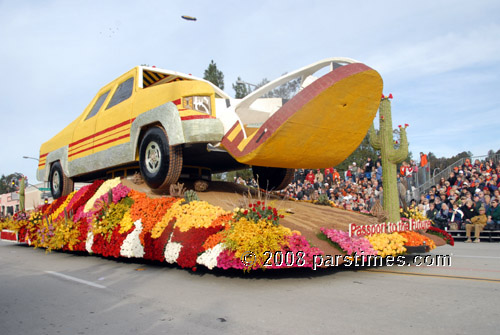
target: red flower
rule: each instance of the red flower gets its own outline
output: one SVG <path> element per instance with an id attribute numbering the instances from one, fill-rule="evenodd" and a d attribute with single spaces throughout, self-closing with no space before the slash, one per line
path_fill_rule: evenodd
<path id="1" fill-rule="evenodd" d="M 248 210 L 246 210 L 242 213 L 245 215 L 249 214 L 248 213 Z"/>
<path id="2" fill-rule="evenodd" d="M 393 96 L 391 92 L 388 97 L 389 99 L 393 99 Z"/>
<path id="3" fill-rule="evenodd" d="M 399 125 L 397 126 L 400 128 L 403 126 Z"/>
<path id="4" fill-rule="evenodd" d="M 386 97 L 382 94 L 381 97 L 383 99 Z"/>
<path id="5" fill-rule="evenodd" d="M 249 208 L 253 208 L 251 207 L 254 205 L 250 204 L 248 206 Z"/>
<path id="6" fill-rule="evenodd" d="M 405 124 L 405 127 L 409 127 L 409 124 Z"/>

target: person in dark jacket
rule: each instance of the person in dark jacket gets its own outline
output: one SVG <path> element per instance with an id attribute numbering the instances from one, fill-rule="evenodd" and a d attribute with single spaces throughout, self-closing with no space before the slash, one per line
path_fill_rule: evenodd
<path id="1" fill-rule="evenodd" d="M 448 227 L 449 219 L 450 221 L 451 214 L 448 207 L 445 203 L 443 203 L 440 210 L 437 213 L 435 217 L 435 222 L 440 229 L 444 229 Z"/>
<path id="2" fill-rule="evenodd" d="M 499 200 L 495 198 L 491 200 L 491 206 L 486 213 L 488 221 L 489 226 L 491 224 L 495 224 L 499 225 L 500 223 L 500 207 L 498 203 L 500 201 Z"/>
<path id="3" fill-rule="evenodd" d="M 429 210 L 427 210 L 426 215 L 426 217 L 430 220 L 435 223 L 434 219 L 438 211 L 435 207 L 435 204 L 433 203 L 429 203 Z"/>
<path id="4" fill-rule="evenodd" d="M 468 199 L 465 204 L 460 208 L 463 213 L 463 221 L 466 225 L 468 223 L 470 224 L 471 223 L 471 219 L 479 214 L 476 210 L 474 206 L 474 204 L 472 200 Z"/>

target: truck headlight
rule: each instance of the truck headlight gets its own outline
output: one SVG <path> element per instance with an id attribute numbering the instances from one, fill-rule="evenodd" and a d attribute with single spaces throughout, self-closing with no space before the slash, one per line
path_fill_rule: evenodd
<path id="1" fill-rule="evenodd" d="M 205 113 L 210 115 L 211 113 L 211 101 L 210 96 L 190 96 L 188 97 L 184 97 L 183 100 L 183 108 L 188 109 L 194 110 Z"/>

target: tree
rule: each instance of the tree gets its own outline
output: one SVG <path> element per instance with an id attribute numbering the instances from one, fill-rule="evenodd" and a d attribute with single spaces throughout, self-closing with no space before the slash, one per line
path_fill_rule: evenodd
<path id="1" fill-rule="evenodd" d="M 368 157 L 370 157 L 374 163 L 377 160 L 379 152 L 372 147 L 369 142 L 369 138 L 368 133 L 361 143 L 356 149 L 348 158 L 335 167 L 341 173 L 347 170 L 349 165 L 351 165 L 354 161 L 359 166 L 364 167 L 364 163 L 366 162 Z"/>
<path id="2" fill-rule="evenodd" d="M 216 86 L 223 90 L 224 88 L 224 77 L 223 72 L 217 69 L 217 66 L 212 59 L 211 62 L 206 70 L 205 69 L 204 75 L 204 79 L 211 82 L 212 83 Z"/>
<path id="3" fill-rule="evenodd" d="M 0 194 L 15 192 L 17 189 L 18 184 L 14 185 L 12 185 L 12 180 L 14 180 L 17 182 L 24 176 L 20 173 L 14 173 L 7 175 L 9 176 L 2 175 L 0 179 Z"/>
<path id="4" fill-rule="evenodd" d="M 242 82 L 242 81 L 241 77 L 239 77 L 238 76 L 237 81 L 234 85 L 233 83 L 232 86 L 235 92 L 235 98 L 237 99 L 241 99 L 248 95 L 251 91 L 247 84 L 240 83 Z"/>
<path id="5" fill-rule="evenodd" d="M 275 98 L 290 99 L 299 91 L 301 81 L 299 77 L 279 86 L 271 91 L 262 96 L 262 98 Z M 266 85 L 270 81 L 265 77 L 260 83 L 256 85 L 256 89 Z M 287 73 L 282 74 L 286 75 Z"/>

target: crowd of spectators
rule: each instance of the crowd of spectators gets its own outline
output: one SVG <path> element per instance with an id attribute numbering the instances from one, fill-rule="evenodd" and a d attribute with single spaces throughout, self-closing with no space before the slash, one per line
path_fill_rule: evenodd
<path id="1" fill-rule="evenodd" d="M 353 162 L 346 171 L 340 173 L 333 167 L 322 170 L 312 170 L 296 169 L 294 181 L 282 192 L 284 196 L 300 200 L 318 200 L 321 195 L 325 195 L 336 207 L 340 207 L 348 210 L 364 212 L 370 212 L 378 199 L 382 204 L 383 198 L 382 175 L 381 158 L 374 162 L 369 157 L 362 167 Z"/>
<path id="2" fill-rule="evenodd" d="M 431 219 L 434 225 L 442 229 L 465 229 L 466 225 L 471 223 L 473 218 L 480 214 L 480 208 L 484 209 L 487 220 L 487 228 L 500 230 L 500 165 L 495 163 L 491 160 L 481 161 L 477 160 L 472 164 L 468 158 L 462 166 L 454 168 L 447 178 L 441 178 L 437 184 L 431 187 L 427 193 L 421 195 L 419 199 L 412 199 L 409 204 L 409 208 L 419 212 L 421 217 Z M 301 200 L 318 200 L 323 193 L 337 207 L 353 211 L 370 212 L 377 201 L 383 204 L 382 169 L 382 162 L 380 156 L 374 163 L 369 157 L 361 167 L 354 162 L 341 174 L 334 167 L 321 170 L 296 169 L 294 181 L 286 188 L 280 192 L 286 197 Z M 421 153 L 419 165 L 412 160 L 401 165 L 399 179 L 406 182 L 409 187 L 416 184 L 415 176 L 419 168 L 428 168 L 427 156 Z M 253 181 L 249 184 L 257 184 Z"/>
<path id="3" fill-rule="evenodd" d="M 424 215 L 429 219 L 433 221 L 435 225 L 442 229 L 447 229 L 451 227 L 455 229 L 465 229 L 466 224 L 471 224 L 473 218 L 480 215 L 480 210 L 483 209 L 487 218 L 487 222 L 486 229 L 500 229 L 500 209 L 499 205 L 500 197 L 500 165 L 495 164 L 492 159 L 482 162 L 476 159 L 473 164 L 468 160 L 460 167 L 455 167 L 447 178 L 442 177 L 436 185 L 431 187 L 427 194 L 422 195 L 418 201 L 413 201 L 411 206 L 415 207 Z"/>

